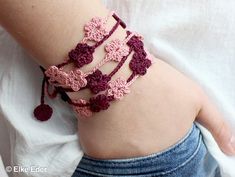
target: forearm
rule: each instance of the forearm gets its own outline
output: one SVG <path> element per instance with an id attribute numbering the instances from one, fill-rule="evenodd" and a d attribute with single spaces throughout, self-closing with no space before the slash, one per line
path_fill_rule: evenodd
<path id="1" fill-rule="evenodd" d="M 84 0 L 60 0 L 62 1 L 52 0 L 48 1 L 44 0 L 26 0 L 22 1 L 14 0 L 0 0 L 0 23 L 11 35 L 15 37 L 20 44 L 31 54 L 40 65 L 46 67 L 50 65 L 61 63 L 66 57 L 69 51 L 76 46 L 76 44 L 83 38 L 83 27 L 85 23 L 95 16 L 105 17 L 108 13 L 107 9 L 102 4 L 99 0 L 92 0 L 92 2 Z"/>
<path id="2" fill-rule="evenodd" d="M 196 85 L 174 69 L 161 61 L 156 61 L 149 73 L 141 82 L 135 83 L 129 96 L 124 100 L 102 114 L 97 114 L 91 119 L 81 119 L 79 126 L 81 142 L 86 153 L 99 157 L 123 157 L 136 156 L 142 154 L 147 154 L 162 150 L 171 145 L 185 135 L 200 110 L 200 117 L 199 121 L 204 124 L 213 133 L 223 150 L 229 154 L 234 154 L 232 146 L 228 145 L 231 135 L 227 130 L 227 126 L 217 129 L 220 124 L 225 125 L 221 116 L 215 116 L 214 108 L 208 101 L 202 106 L 204 101 Z M 84 33 L 83 28 L 85 23 L 95 16 L 102 17 L 107 17 L 108 11 L 99 0 L 94 0 L 90 1 L 86 0 L 52 0 L 48 1 L 44 0 L 0 0 L 0 24 L 30 53 L 38 63 L 46 68 L 51 65 L 55 65 L 61 63 L 67 57 L 69 51 L 75 47 L 77 43 L 82 40 Z M 122 41 L 126 36 L 125 30 L 119 27 L 111 37 L 107 39 L 106 43 L 113 38 L 120 38 Z M 103 46 L 95 51 L 94 58 L 100 58 L 88 65 L 94 65 L 94 63 L 103 59 L 104 53 Z M 128 63 L 122 69 L 122 75 L 127 76 L 131 72 Z M 110 63 L 102 67 L 102 71 L 110 70 Z M 112 27 L 115 22 L 113 18 L 107 23 L 108 27 Z M 215 122 L 215 118 L 221 120 Z M 156 138 L 158 141 L 157 145 L 155 142 Z M 213 132 L 219 129 L 219 132 Z"/>

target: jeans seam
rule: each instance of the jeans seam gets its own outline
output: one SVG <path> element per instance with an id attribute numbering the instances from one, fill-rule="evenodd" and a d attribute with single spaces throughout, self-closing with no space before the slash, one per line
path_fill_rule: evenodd
<path id="1" fill-rule="evenodd" d="M 156 175 L 168 175 L 181 168 L 188 164 L 198 153 L 200 149 L 202 142 L 202 138 L 200 134 L 199 142 L 195 151 L 187 160 L 178 166 L 173 169 L 163 172 L 156 173 L 152 172 L 150 172 L 154 174 L 136 174 L 136 176 L 147 177 L 152 177 Z M 88 170 L 83 169 L 79 167 L 78 167 L 76 171 L 78 171 L 86 173 L 93 175 L 95 175 L 105 177 L 113 177 L 116 175 L 104 174 L 100 173 L 92 172 Z M 123 175 L 125 174 L 115 174 L 118 175 Z M 129 175 L 125 175 L 126 176 L 130 175 L 128 174 Z"/>
<path id="2" fill-rule="evenodd" d="M 106 174 L 99 173 L 88 171 L 90 170 L 86 170 L 79 167 L 76 171 L 79 172 L 83 172 L 88 174 L 100 176 L 105 177 L 114 177 L 114 175 Z M 118 175 L 119 175 L 119 174 L 118 173 Z"/>
<path id="3" fill-rule="evenodd" d="M 189 158 L 184 162 L 175 168 L 161 173 L 158 173 L 164 175 L 172 173 L 180 168 L 184 167 L 186 165 L 190 162 L 191 162 L 191 161 L 198 153 L 201 147 L 202 141 L 202 137 L 200 133 L 200 137 L 198 145 L 195 151 L 190 157 L 191 158 Z"/>
<path id="4" fill-rule="evenodd" d="M 198 153 L 200 149 L 202 142 L 202 138 L 200 134 L 200 137 L 198 145 L 194 153 L 184 162 L 175 168 L 164 172 L 161 172 L 153 174 L 138 174 L 135 176 L 148 177 L 152 177 L 156 175 L 168 175 L 181 168 L 188 164 Z M 79 167 L 77 170 L 81 172 L 84 172 L 92 175 L 96 175 L 106 177 L 113 177 L 114 175 L 107 174 L 103 174 L 89 171 L 90 170 L 86 170 Z M 116 174 L 119 175 L 123 175 L 121 174 Z M 150 172 L 153 173 L 155 172 Z M 124 175 L 127 176 L 129 175 Z"/>
<path id="5" fill-rule="evenodd" d="M 158 158 L 162 156 L 170 153 L 176 149 L 185 142 L 188 138 L 194 131 L 194 128 L 196 127 L 192 127 L 190 132 L 189 132 L 176 144 L 166 149 L 158 154 L 159 153 L 155 153 L 145 157 L 145 156 L 138 158 L 132 158 L 121 160 L 105 160 L 95 159 L 95 163 L 103 165 L 101 164 L 108 162 L 108 163 L 113 165 L 116 164 L 129 164 L 138 163 L 140 161 L 144 162 L 145 161 L 153 160 L 154 158 L 158 157 Z M 94 158 L 91 158 L 86 156 L 83 158 L 89 160 L 94 161 Z M 196 126 L 195 124 L 194 126 Z M 97 160 L 99 161 L 96 161 Z M 126 160 L 128 161 L 125 161 Z"/>

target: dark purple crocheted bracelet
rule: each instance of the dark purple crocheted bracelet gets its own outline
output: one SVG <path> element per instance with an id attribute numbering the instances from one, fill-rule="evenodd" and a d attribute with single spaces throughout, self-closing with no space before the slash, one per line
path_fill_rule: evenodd
<path id="1" fill-rule="evenodd" d="M 108 17 L 104 19 L 97 17 L 91 19 L 91 21 L 84 26 L 85 36 L 82 41 L 77 44 L 76 48 L 71 50 L 68 54 L 69 59 L 59 65 L 51 66 L 45 70 L 42 66 L 41 68 L 44 74 L 42 85 L 41 98 L 41 104 L 34 110 L 34 114 L 37 119 L 43 121 L 48 120 L 51 116 L 53 111 L 51 107 L 44 103 L 45 91 L 50 98 L 55 98 L 59 92 L 62 99 L 72 105 L 75 112 L 77 113 L 78 117 L 91 117 L 93 113 L 108 109 L 111 101 L 122 99 L 124 95 L 130 92 L 130 85 L 140 76 L 146 74 L 147 70 L 152 64 L 151 57 L 144 49 L 144 45 L 142 41 L 142 37 L 135 33 L 128 31 L 126 38 L 122 41 L 118 39 L 115 39 L 105 45 L 106 56 L 90 71 L 85 73 L 80 70 L 84 65 L 90 64 L 93 60 L 93 54 L 96 48 L 105 42 L 114 32 L 120 24 L 124 29 L 126 26 L 115 13 L 111 12 Z M 111 79 L 123 65 L 132 52 L 133 54 L 128 67 L 132 70 L 132 73 L 127 80 L 120 77 L 114 80 Z M 84 89 L 88 89 L 95 95 L 88 100 L 80 99 L 70 99 L 65 92 L 76 92 Z M 100 68 L 105 64 L 111 61 L 118 62 L 117 66 L 108 74 L 103 74 Z M 111 15 L 117 22 L 110 31 L 107 29 L 106 24 Z M 74 63 L 75 69 L 65 72 L 62 67 L 70 63 Z M 87 41 L 96 42 L 93 46 L 88 45 Z M 52 94 L 50 90 L 50 89 L 52 89 Z"/>

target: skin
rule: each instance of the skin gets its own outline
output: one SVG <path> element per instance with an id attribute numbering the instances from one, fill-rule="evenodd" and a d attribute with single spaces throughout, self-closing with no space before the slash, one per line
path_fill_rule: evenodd
<path id="1" fill-rule="evenodd" d="M 131 87 L 131 93 L 126 96 L 122 101 L 113 102 L 109 109 L 96 114 L 91 119 L 78 119 L 78 131 L 80 139 L 80 143 L 85 153 L 90 156 L 102 159 L 135 157 L 146 155 L 161 151 L 174 144 L 187 134 L 194 121 L 198 121 L 211 132 L 222 151 L 229 155 L 235 155 L 235 145 L 231 129 L 216 107 L 209 99 L 202 89 L 197 84 L 169 65 L 159 59 L 154 58 L 155 62 L 149 69 L 147 74 L 143 77 L 139 78 Z M 22 1 L 14 0 L 0 0 L 0 24 L 31 54 L 36 62 L 46 68 L 51 65 L 59 64 L 66 58 L 67 54 L 83 37 L 83 27 L 85 23 L 95 16 L 105 17 L 108 13 L 108 11 L 99 0 L 92 0 L 92 7 L 87 0 L 52 0 L 48 1 L 42 0 L 26 0 Z M 104 57 L 103 45 L 96 50 L 94 62 L 88 66 L 81 69 L 86 72 L 99 61 L 99 59 Z M 108 41 L 117 38 L 123 39 L 125 36 L 125 30 L 120 27 Z M 115 75 L 115 77 L 122 76 L 127 77 L 131 74 L 127 64 Z M 78 93 L 68 94 L 72 98 L 82 97 L 86 98 L 91 96 L 88 91 L 83 91 Z M 116 65 L 110 62 L 100 69 L 106 74 Z M 109 20 L 108 25 L 110 27 L 116 22 L 113 20 Z M 68 66 L 65 70 L 70 70 L 73 66 Z"/>

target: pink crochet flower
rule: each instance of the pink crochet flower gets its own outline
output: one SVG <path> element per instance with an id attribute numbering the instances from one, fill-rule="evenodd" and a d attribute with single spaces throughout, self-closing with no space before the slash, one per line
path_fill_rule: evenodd
<path id="1" fill-rule="evenodd" d="M 50 66 L 45 72 L 45 74 L 48 78 L 49 76 L 49 83 L 54 84 L 66 85 L 67 81 L 67 74 L 60 69 L 55 66 Z"/>
<path id="2" fill-rule="evenodd" d="M 109 34 L 109 31 L 106 26 L 106 21 L 101 18 L 97 17 L 95 17 L 90 20 L 92 21 L 90 21 L 84 26 L 85 34 L 85 39 L 97 42 L 101 41 L 104 37 L 105 36 Z"/>
<path id="3" fill-rule="evenodd" d="M 55 66 L 51 66 L 45 71 L 45 75 L 48 77 L 49 77 L 49 83 L 58 86 L 66 87 L 70 87 L 75 91 L 81 90 L 80 89 L 80 88 L 85 87 L 87 83 L 86 77 L 84 73 L 81 70 L 77 69 L 73 70 L 69 72 L 62 71 L 62 69 L 60 69 Z"/>
<path id="4" fill-rule="evenodd" d="M 75 91 L 79 91 L 80 89 L 81 88 L 86 86 L 87 85 L 87 81 L 85 77 L 86 77 L 84 73 L 80 70 L 79 69 L 75 69 L 75 70 L 69 72 L 67 79 L 68 79 L 68 86 L 69 86 Z"/>
<path id="5" fill-rule="evenodd" d="M 122 99 L 125 94 L 130 93 L 129 84 L 127 84 L 126 80 L 122 79 L 123 78 L 118 78 L 118 79 L 111 81 L 108 83 L 109 87 L 109 89 L 107 91 L 107 95 L 109 96 L 113 96 L 115 99 L 120 100 Z"/>
<path id="6" fill-rule="evenodd" d="M 91 110 L 90 111 L 89 106 L 80 107 L 78 106 L 73 106 L 73 110 L 79 115 L 77 116 L 81 116 L 83 118 L 87 118 L 92 116 L 93 114 Z M 88 101 L 81 99 L 77 100 L 73 100 L 74 103 L 79 103 L 84 104 L 88 103 L 86 102 Z"/>
<path id="7" fill-rule="evenodd" d="M 49 77 L 53 76 L 52 77 L 56 75 L 58 71 L 58 68 L 55 66 L 50 66 L 45 72 L 45 73 L 48 77 L 51 76 Z"/>
<path id="8" fill-rule="evenodd" d="M 126 44 L 125 46 L 122 41 L 118 39 L 114 39 L 116 40 L 113 40 L 105 46 L 105 49 L 107 53 L 105 59 L 106 57 L 106 62 L 109 61 L 113 61 L 120 62 L 125 55 L 126 57 L 129 53 L 129 48 Z"/>

